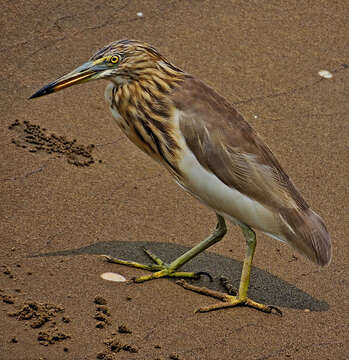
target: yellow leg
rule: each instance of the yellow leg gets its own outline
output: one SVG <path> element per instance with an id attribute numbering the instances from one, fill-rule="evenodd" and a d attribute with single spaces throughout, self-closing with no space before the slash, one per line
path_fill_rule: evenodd
<path id="1" fill-rule="evenodd" d="M 250 299 L 247 296 L 250 278 L 252 263 L 256 245 L 256 236 L 253 230 L 247 226 L 241 226 L 247 245 L 246 255 L 244 261 L 241 277 L 238 295 L 234 296 L 208 289 L 209 288 L 195 286 L 182 280 L 177 281 L 177 284 L 186 289 L 202 294 L 219 299 L 222 302 L 205 307 L 200 308 L 195 312 L 207 312 L 227 308 L 234 307 L 240 305 L 248 306 L 267 313 L 272 313 L 274 309 L 274 312 L 282 317 L 282 313 L 277 307 L 261 304 Z"/>
<path id="2" fill-rule="evenodd" d="M 226 233 L 226 226 L 224 218 L 216 213 L 218 222 L 216 228 L 210 236 L 200 243 L 179 257 L 169 264 L 167 264 L 149 250 L 144 249 L 145 252 L 155 264 L 151 265 L 147 265 L 131 261 L 123 260 L 104 255 L 108 262 L 129 266 L 150 271 L 155 271 L 151 274 L 142 276 L 132 280 L 138 283 L 154 279 L 166 277 L 192 278 L 196 279 L 200 278 L 200 275 L 208 275 L 211 279 L 211 276 L 204 272 L 179 272 L 178 269 L 197 255 L 223 238 Z"/>

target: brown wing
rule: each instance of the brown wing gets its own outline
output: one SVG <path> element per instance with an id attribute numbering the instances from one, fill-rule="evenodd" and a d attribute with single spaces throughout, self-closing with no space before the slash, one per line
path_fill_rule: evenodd
<path id="1" fill-rule="evenodd" d="M 173 94 L 173 100 L 177 108 L 181 111 L 180 128 L 188 146 L 194 154 L 202 166 L 213 173 L 228 186 L 237 190 L 272 210 L 280 219 L 280 228 L 283 236 L 296 248 L 314 261 L 323 265 L 329 262 L 331 255 L 331 245 L 327 231 L 324 224 L 318 216 L 314 217 L 312 211 L 304 200 L 267 146 L 263 142 L 257 134 L 243 118 L 226 100 L 205 84 L 189 76 L 184 82 L 180 89 Z"/>

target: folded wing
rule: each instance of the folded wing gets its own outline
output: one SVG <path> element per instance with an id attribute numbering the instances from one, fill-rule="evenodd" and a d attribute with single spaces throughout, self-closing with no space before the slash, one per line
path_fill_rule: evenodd
<path id="1" fill-rule="evenodd" d="M 276 158 L 253 129 L 229 103 L 212 89 L 200 81 L 188 76 L 183 84 L 180 92 L 173 93 L 173 100 L 180 113 L 179 126 L 186 143 L 201 165 L 207 170 L 211 172 L 225 184 L 265 206 L 275 214 L 279 225 L 279 233 L 270 235 L 278 235 L 303 254 L 319 265 L 327 265 L 331 258 L 331 242 L 326 228 L 321 218 L 314 212 L 310 208 L 280 165 Z M 195 98 L 195 103 L 189 100 Z"/>

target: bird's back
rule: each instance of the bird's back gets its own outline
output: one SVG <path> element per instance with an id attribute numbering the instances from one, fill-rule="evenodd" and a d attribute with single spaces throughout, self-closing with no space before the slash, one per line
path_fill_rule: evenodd
<path id="1" fill-rule="evenodd" d="M 276 158 L 254 130 L 232 106 L 211 88 L 195 78 L 188 77 L 172 95 L 172 100 L 178 110 L 179 128 L 184 144 L 182 166 L 187 167 L 183 173 L 192 174 L 191 178 L 184 178 L 181 185 L 207 205 L 234 221 L 241 222 L 288 243 L 316 263 L 326 266 L 331 260 L 331 243 L 329 235 L 321 218 L 313 212 L 282 168 Z"/>

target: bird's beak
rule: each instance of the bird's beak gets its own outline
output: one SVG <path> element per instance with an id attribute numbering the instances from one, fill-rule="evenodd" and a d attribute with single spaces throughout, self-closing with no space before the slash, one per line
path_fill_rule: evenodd
<path id="1" fill-rule="evenodd" d="M 89 81 L 90 80 L 98 78 L 97 74 L 109 68 L 104 64 L 99 61 L 88 61 L 71 72 L 48 84 L 43 87 L 35 93 L 28 99 L 30 99 L 43 96 L 63 89 L 74 85 Z"/>

